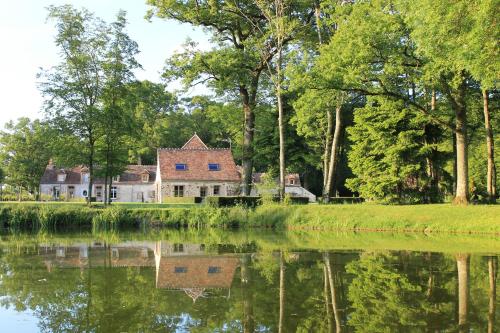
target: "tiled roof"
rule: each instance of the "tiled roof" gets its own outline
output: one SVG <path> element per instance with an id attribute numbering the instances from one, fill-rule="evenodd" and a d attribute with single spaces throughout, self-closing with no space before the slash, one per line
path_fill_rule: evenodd
<path id="1" fill-rule="evenodd" d="M 236 268 L 239 264 L 239 259 L 232 257 L 216 257 L 212 256 L 200 257 L 191 257 L 161 257 L 159 267 L 157 273 L 157 288 L 164 288 L 178 289 L 189 288 L 230 288 Z"/>
<path id="2" fill-rule="evenodd" d="M 158 149 L 158 161 L 162 180 L 193 180 L 216 181 L 229 181 L 240 182 L 240 175 L 237 169 L 230 149 L 208 148 L 206 146 L 196 134 L 181 148 L 168 148 Z M 220 168 L 216 171 L 208 171 L 208 163 L 219 164 Z M 187 170 L 176 170 L 176 164 L 187 164 Z"/>
<path id="3" fill-rule="evenodd" d="M 82 166 L 79 166 L 67 169 L 57 169 L 53 165 L 49 164 L 46 169 L 41 179 L 41 184 L 81 184 L 81 178 Z M 57 182 L 57 175 L 62 173 L 63 170 L 66 175 L 65 181 L 61 182 Z"/>
<path id="4" fill-rule="evenodd" d="M 88 171 L 88 168 L 84 166 L 79 166 L 68 169 L 63 169 L 57 168 L 51 164 L 49 164 L 46 169 L 41 179 L 41 184 L 81 184 L 82 180 L 82 172 Z M 118 184 L 129 184 L 144 183 L 141 178 L 142 174 L 147 173 L 149 174 L 149 178 L 148 182 L 151 183 L 155 181 L 156 175 L 156 165 L 128 165 L 125 171 L 120 175 Z M 57 175 L 65 172 L 66 176 L 65 181 L 61 182 L 57 181 Z M 104 184 L 104 179 L 97 177 L 94 180 L 94 184 Z"/>
<path id="5" fill-rule="evenodd" d="M 208 149 L 208 148 L 205 144 L 199 137 L 196 133 L 183 145 L 182 149 Z"/>

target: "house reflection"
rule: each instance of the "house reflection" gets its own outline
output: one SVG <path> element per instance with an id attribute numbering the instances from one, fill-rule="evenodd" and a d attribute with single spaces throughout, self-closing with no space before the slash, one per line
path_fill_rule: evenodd
<path id="1" fill-rule="evenodd" d="M 230 289 L 236 269 L 239 265 L 240 259 L 237 257 L 226 255 L 206 255 L 204 249 L 204 245 L 192 244 L 174 244 L 163 242 L 157 242 L 155 249 L 156 271 L 156 287 L 174 290 L 183 290 L 194 302 L 199 298 L 208 296 L 210 290 L 226 290 L 228 298 L 230 294 Z"/>
<path id="2" fill-rule="evenodd" d="M 110 245 L 96 242 L 90 244 L 74 244 L 66 246 L 41 245 L 39 253 L 48 271 L 52 272 L 53 268 L 78 268 L 82 270 L 91 268 L 104 267 L 114 268 L 123 267 L 154 267 L 156 271 L 155 275 L 157 288 L 183 291 L 195 302 L 198 298 L 210 296 L 212 291 L 224 291 L 223 294 L 229 297 L 231 286 L 236 270 L 240 265 L 240 259 L 238 255 L 224 254 L 207 254 L 203 244 L 173 243 L 162 241 L 155 242 L 127 242 Z"/>

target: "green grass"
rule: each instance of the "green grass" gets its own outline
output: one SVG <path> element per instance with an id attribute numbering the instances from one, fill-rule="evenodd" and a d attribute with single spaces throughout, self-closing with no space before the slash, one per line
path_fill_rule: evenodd
<path id="1" fill-rule="evenodd" d="M 251 218 L 251 223 L 257 225 L 267 219 L 274 225 L 297 229 L 304 228 L 314 228 L 336 230 L 400 231 L 423 232 L 486 233 L 500 234 L 500 205 L 455 206 L 450 204 L 393 206 L 369 204 L 349 204 L 347 205 L 315 205 L 284 207 L 278 205 L 259 207 Z"/>
<path id="2" fill-rule="evenodd" d="M 392 206 L 368 204 L 324 205 L 295 205 L 287 206 L 275 204 L 263 205 L 251 211 L 240 206 L 228 208 L 215 208 L 204 205 L 176 204 L 118 203 L 109 208 L 96 204 L 89 207 L 81 203 L 46 203 L 25 202 L 21 203 L 0 203 L 0 223 L 12 228 L 52 228 L 76 225 L 89 225 L 106 230 L 119 227 L 152 225 L 178 227 L 182 226 L 199 228 L 206 227 L 268 227 L 300 230 L 304 229 L 383 231 L 431 233 L 439 232 L 456 233 L 477 233 L 500 234 L 500 205 L 455 206 L 450 204 L 429 205 Z"/>

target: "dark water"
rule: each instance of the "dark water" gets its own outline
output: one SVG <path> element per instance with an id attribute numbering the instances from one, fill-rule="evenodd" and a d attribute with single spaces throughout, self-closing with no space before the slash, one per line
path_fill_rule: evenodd
<path id="1" fill-rule="evenodd" d="M 475 238 L 420 239 L 413 236 L 369 235 L 331 235 L 308 233 L 286 234 L 262 233 L 256 234 L 206 231 L 139 234 L 3 235 L 0 244 L 0 332 L 494 332 L 500 329 L 497 280 L 498 272 L 498 240 Z M 438 251 L 433 244 L 443 244 L 443 251 Z"/>

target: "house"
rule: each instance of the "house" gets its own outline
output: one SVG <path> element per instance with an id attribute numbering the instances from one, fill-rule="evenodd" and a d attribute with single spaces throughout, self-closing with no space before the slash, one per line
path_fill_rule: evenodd
<path id="1" fill-rule="evenodd" d="M 71 168 L 58 168 L 50 161 L 42 177 L 40 187 L 40 193 L 44 196 L 53 200 L 61 200 L 86 199 L 88 196 L 89 172 L 88 168 L 84 166 L 79 166 Z M 156 201 L 156 190 L 155 183 L 157 165 L 128 165 L 123 173 L 113 178 L 110 194 L 112 202 L 152 202 Z M 104 179 L 97 177 L 93 181 L 92 196 L 99 202 L 104 202 Z"/>
<path id="2" fill-rule="evenodd" d="M 231 196 L 239 194 L 239 190 L 241 178 L 236 166 L 231 150 L 226 148 L 209 148 L 205 144 L 195 133 L 181 148 L 160 148 L 157 152 L 157 162 L 156 183 L 158 196 L 157 198 L 158 202 L 163 202 L 167 201 L 169 197 L 195 197 L 218 196 Z"/>
<path id="3" fill-rule="evenodd" d="M 308 197 L 310 202 L 316 202 L 316 196 L 301 185 L 300 177 L 298 173 L 291 173 L 286 175 L 285 176 L 285 193 L 291 196 L 296 197 Z M 265 177 L 265 173 L 255 173 L 251 175 L 253 184 L 251 194 L 253 196 L 259 195 L 259 185 L 263 184 L 263 181 Z M 271 190 L 272 193 L 278 195 L 278 186 L 279 180 L 277 179 L 275 180 L 276 188 Z"/>

